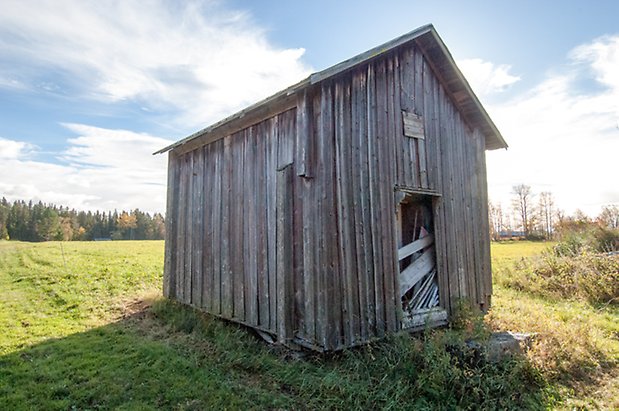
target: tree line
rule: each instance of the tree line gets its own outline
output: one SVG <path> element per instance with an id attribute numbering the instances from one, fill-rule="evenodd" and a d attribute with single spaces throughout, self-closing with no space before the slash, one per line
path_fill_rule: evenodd
<path id="1" fill-rule="evenodd" d="M 0 201 L 0 239 L 9 239 L 35 242 L 56 240 L 61 241 L 88 241 L 100 239 L 125 240 L 155 240 L 164 239 L 165 233 L 165 223 L 163 215 L 156 213 L 152 215 L 139 210 L 104 212 L 79 211 L 66 207 L 50 204 L 20 201 L 9 202 L 3 197 Z"/>
<path id="2" fill-rule="evenodd" d="M 533 240 L 554 239 L 560 238 L 563 233 L 578 231 L 587 228 L 597 228 L 614 232 L 619 231 L 619 206 L 615 204 L 603 206 L 598 216 L 591 218 L 579 209 L 572 215 L 568 215 L 555 204 L 554 198 L 551 192 L 543 192 L 536 194 L 529 185 L 520 184 L 512 187 L 512 198 L 511 207 L 506 208 L 500 203 L 489 203 L 490 232 L 492 239 L 497 240 L 507 237 L 522 237 Z"/>

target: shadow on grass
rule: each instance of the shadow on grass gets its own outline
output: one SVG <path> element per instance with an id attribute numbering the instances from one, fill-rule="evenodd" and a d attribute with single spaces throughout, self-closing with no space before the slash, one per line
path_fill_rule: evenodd
<path id="1" fill-rule="evenodd" d="M 269 390 L 267 397 L 259 388 L 243 382 L 243 370 L 235 371 L 234 366 L 221 367 L 221 358 L 216 355 L 218 349 L 206 341 L 196 342 L 191 328 L 196 326 L 196 317 L 186 310 L 179 311 L 174 318 L 162 319 L 150 309 L 132 314 L 112 324 L 62 338 L 49 340 L 14 353 L 0 357 L 0 409 L 89 409 L 106 408 L 145 409 L 156 408 L 195 409 L 233 407 L 276 407 L 288 402 L 279 398 L 276 390 Z M 219 333 L 220 343 L 240 332 L 229 326 L 221 325 L 225 332 Z"/>
<path id="2" fill-rule="evenodd" d="M 147 308 L 141 307 L 117 322 L 85 332 L 49 341 L 0 357 L 0 409 L 168 409 L 247 408 L 252 409 L 297 408 L 359 409 L 382 408 L 443 408 L 526 409 L 543 408 L 543 384 L 528 365 L 522 361 L 470 366 L 459 362 L 444 347 L 455 342 L 443 332 L 420 339 L 412 339 L 408 336 L 395 336 L 385 342 L 328 356 L 309 356 L 304 359 L 296 359 L 260 342 L 244 329 L 215 319 L 174 303 L 162 300 Z"/>

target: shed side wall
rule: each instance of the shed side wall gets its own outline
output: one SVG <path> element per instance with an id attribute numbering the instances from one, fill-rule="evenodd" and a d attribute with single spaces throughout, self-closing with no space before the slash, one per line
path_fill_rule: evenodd
<path id="1" fill-rule="evenodd" d="M 292 109 L 215 142 L 180 155 L 170 154 L 169 171 L 168 217 L 164 282 L 164 291 L 166 296 L 215 314 L 276 334 L 278 330 L 277 289 L 277 198 L 278 170 L 292 163 L 294 150 L 296 111 Z"/>

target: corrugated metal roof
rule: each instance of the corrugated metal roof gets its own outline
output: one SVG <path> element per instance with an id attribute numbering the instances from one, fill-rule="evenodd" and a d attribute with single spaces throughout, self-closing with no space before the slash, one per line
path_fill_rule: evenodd
<path id="1" fill-rule="evenodd" d="M 432 25 L 428 24 L 381 45 L 319 72 L 312 74 L 307 78 L 296 84 L 246 108 L 237 113 L 230 116 L 154 153 L 160 154 L 185 145 L 201 137 L 217 133 L 221 138 L 226 135 L 220 131 L 232 129 L 235 123 L 240 122 L 249 117 L 258 115 L 271 105 L 280 104 L 302 90 L 366 63 L 377 58 L 394 49 L 413 42 L 420 48 L 447 91 L 451 96 L 466 122 L 473 127 L 479 128 L 485 136 L 486 148 L 490 150 L 508 147 L 501 134 L 464 77 L 444 43 Z"/>

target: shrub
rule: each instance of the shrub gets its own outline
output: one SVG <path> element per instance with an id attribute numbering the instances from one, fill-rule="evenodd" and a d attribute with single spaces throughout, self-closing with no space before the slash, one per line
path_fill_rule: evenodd
<path id="1" fill-rule="evenodd" d="M 593 233 L 594 241 L 594 249 L 600 252 L 608 252 L 619 251 L 619 230 L 614 229 L 616 230 L 601 228 L 597 230 Z"/>
<path id="2" fill-rule="evenodd" d="M 547 238 L 545 234 L 540 232 L 530 232 L 526 237 L 527 240 L 532 241 L 543 241 L 547 240 Z"/>
<path id="3" fill-rule="evenodd" d="M 501 284 L 516 289 L 526 291 L 546 297 L 570 299 L 584 299 L 593 304 L 619 304 L 619 256 L 596 254 L 584 251 L 574 257 L 569 254 L 559 255 L 554 253 L 543 253 L 539 258 L 531 259 L 523 259 L 517 263 L 513 269 L 506 269 L 498 276 L 497 281 Z M 563 245 L 562 252 L 573 249 Z"/>
<path id="4" fill-rule="evenodd" d="M 554 253 L 559 256 L 575 256 L 587 252 L 610 253 L 608 252 L 619 251 L 619 230 L 599 227 L 589 229 L 580 231 L 570 231 L 562 235 L 562 239 L 554 248 Z"/>

